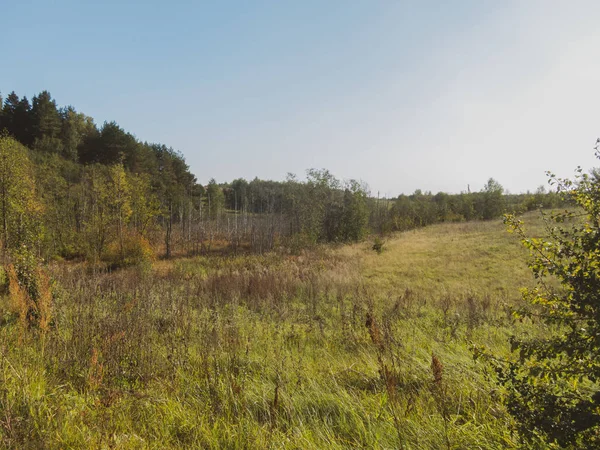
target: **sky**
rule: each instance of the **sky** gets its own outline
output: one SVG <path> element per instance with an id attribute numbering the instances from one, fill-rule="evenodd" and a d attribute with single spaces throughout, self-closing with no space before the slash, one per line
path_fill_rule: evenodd
<path id="1" fill-rule="evenodd" d="M 383 1 L 379 0 L 166 1 L 0 0 L 0 92 L 31 96 L 48 89 L 59 105 L 69 105 L 94 118 L 97 124 L 113 120 L 142 141 L 163 143 L 181 152 L 200 183 L 213 178 L 222 183 L 239 177 L 283 180 L 289 172 L 303 177 L 307 168 L 326 168 L 340 179 L 360 179 L 368 184 L 372 194 L 390 197 L 417 190 L 455 192 L 480 190 L 491 176 L 512 193 L 525 192 L 546 183 L 546 170 L 569 178 L 578 165 L 587 170 L 600 164 L 594 156 L 594 143 L 600 135 L 600 33 L 598 1 L 564 0 Z"/>

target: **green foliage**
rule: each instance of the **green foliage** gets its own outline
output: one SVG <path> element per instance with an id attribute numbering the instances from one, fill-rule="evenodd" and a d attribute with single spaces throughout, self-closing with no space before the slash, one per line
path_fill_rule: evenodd
<path id="1" fill-rule="evenodd" d="M 367 186 L 355 180 L 350 180 L 343 183 L 326 170 L 309 169 L 307 173 L 307 179 L 306 183 L 301 183 L 292 178 L 287 181 L 286 204 L 285 208 L 293 219 L 293 223 L 299 232 L 309 237 L 312 242 L 354 242 L 363 239 L 367 232 L 368 219 L 369 215 Z"/>
<path id="2" fill-rule="evenodd" d="M 140 235 L 146 235 L 151 228 L 156 218 L 160 216 L 161 210 L 160 202 L 152 187 L 149 174 L 141 174 L 129 174 L 128 179 L 130 198 L 130 204 L 132 212 L 130 220 L 133 224 L 135 228 Z"/>
<path id="3" fill-rule="evenodd" d="M 371 228 L 376 229 L 388 229 L 394 231 L 403 231 L 442 222 L 459 222 L 475 220 L 490 220 L 499 219 L 504 212 L 509 212 L 519 214 L 539 208 L 549 208 L 561 206 L 564 202 L 555 193 L 537 189 L 536 194 L 507 194 L 499 183 L 491 177 L 480 192 L 463 192 L 459 194 L 448 194 L 441 192 L 434 194 L 417 190 L 411 195 L 401 195 L 391 201 L 391 207 L 378 207 L 378 201 L 371 209 Z"/>
<path id="4" fill-rule="evenodd" d="M 110 209 L 109 179 L 106 166 L 95 165 L 87 168 L 83 176 L 84 191 L 86 194 L 86 203 L 88 204 L 89 212 L 86 216 L 82 224 L 82 231 L 85 237 L 86 253 L 95 261 L 102 256 L 109 239 L 110 228 L 114 224 Z"/>
<path id="5" fill-rule="evenodd" d="M 35 167 L 35 175 L 37 196 L 42 206 L 41 220 L 43 224 L 42 231 L 42 254 L 45 259 L 66 258 L 70 259 L 82 255 L 77 228 L 81 219 L 78 206 L 82 197 L 81 180 L 83 171 L 81 166 L 54 153 L 48 154 L 33 153 L 33 160 Z"/>
<path id="6" fill-rule="evenodd" d="M 36 199 L 32 165 L 29 159 L 27 149 L 10 137 L 0 136 L 0 228 L 2 244 L 5 249 L 16 248 L 22 245 L 35 245 L 39 238 L 38 218 L 40 211 L 40 205 Z"/>
<path id="7" fill-rule="evenodd" d="M 48 91 L 44 91 L 32 98 L 32 106 L 31 110 L 32 122 L 32 131 L 34 146 L 37 147 L 39 141 L 57 139 L 58 144 L 62 145 L 61 141 L 58 139 L 61 128 L 61 118 L 55 102 Z"/>
<path id="8" fill-rule="evenodd" d="M 600 444 L 600 212 L 600 179 L 584 174 L 579 167 L 574 181 L 558 178 L 549 173 L 549 183 L 557 188 L 557 192 L 577 208 L 572 211 L 555 212 L 546 216 L 548 236 L 543 238 L 528 237 L 521 222 L 513 216 L 507 216 L 506 221 L 521 238 L 531 253 L 530 267 L 539 284 L 535 289 L 524 290 L 524 297 L 531 305 L 514 313 L 519 320 L 539 321 L 545 325 L 545 332 L 539 336 L 514 336 L 511 341 L 513 350 L 518 351 L 516 360 L 499 369 L 500 379 L 508 390 L 507 404 L 510 412 L 516 418 L 525 437 L 532 439 L 539 435 L 562 447 L 583 448 L 597 448 Z"/>
<path id="9" fill-rule="evenodd" d="M 132 135 L 124 131 L 115 121 L 111 122 L 105 122 L 98 133 L 94 133 L 89 135 L 79 155 L 81 161 L 88 163 L 115 164 L 125 161 L 130 168 L 138 148 L 138 143 Z"/>
<path id="10" fill-rule="evenodd" d="M 341 239 L 346 242 L 354 242 L 362 240 L 366 236 L 368 223 L 369 213 L 367 201 L 367 187 L 352 179 L 348 184 L 344 191 L 343 206 L 341 221 L 342 226 L 341 235 Z"/>
<path id="11" fill-rule="evenodd" d="M 11 263 L 8 267 L 8 292 L 13 304 L 13 310 L 19 315 L 21 324 L 28 329 L 38 328 L 44 331 L 48 331 L 51 321 L 52 305 L 53 301 L 49 277 L 41 268 L 38 259 L 32 250 L 24 246 L 11 250 L 10 255 Z"/>
<path id="12" fill-rule="evenodd" d="M 38 262 L 33 252 L 26 247 L 22 246 L 11 251 L 11 261 L 14 266 L 17 277 L 20 284 L 31 298 L 36 299 L 40 297 L 40 291 L 39 282 L 36 271 L 37 270 Z"/>
<path id="13" fill-rule="evenodd" d="M 0 127 L 0 132 L 5 131 L 7 132 L 24 145 L 31 145 L 33 142 L 32 126 L 31 105 L 26 97 L 20 99 L 13 90 L 6 98 L 2 110 L 2 124 Z"/>
<path id="14" fill-rule="evenodd" d="M 482 192 L 482 196 L 480 196 L 481 206 L 481 215 L 484 220 L 489 220 L 498 217 L 503 213 L 505 208 L 503 195 L 504 189 L 497 181 L 492 178 L 490 178 L 486 184 Z"/>
<path id="15" fill-rule="evenodd" d="M 372 248 L 377 254 L 381 254 L 384 250 L 384 242 L 379 236 L 375 237 L 374 242 L 372 246 Z"/>
<path id="16" fill-rule="evenodd" d="M 110 244 L 118 242 L 122 262 L 126 259 L 123 236 L 133 230 L 144 236 L 157 252 L 170 256 L 226 249 L 235 253 L 247 249 L 260 252 L 283 246 L 294 252 L 322 243 L 359 242 L 371 231 L 384 235 L 392 231 L 402 231 L 441 222 L 458 222 L 485 218 L 492 219 L 505 210 L 524 212 L 538 204 L 549 205 L 550 194 L 541 193 L 512 196 L 504 195 L 499 184 L 491 179 L 481 192 L 452 194 L 417 191 L 391 200 L 370 198 L 367 185 L 355 180 L 341 181 L 326 169 L 309 169 L 304 181 L 290 175 L 285 182 L 255 179 L 249 182 L 239 178 L 230 183 L 209 182 L 206 190 L 191 173 L 182 155 L 171 147 L 140 141 L 113 121 L 107 121 L 98 129 L 91 118 L 71 107 L 59 108 L 49 92 L 44 91 L 32 97 L 33 106 L 13 92 L 6 96 L 0 112 L 0 130 L 6 130 L 13 140 L 11 144 L 28 146 L 31 151 L 21 147 L 33 164 L 27 163 L 33 176 L 13 177 L 18 183 L 7 182 L 11 187 L 27 182 L 29 186 L 11 199 L 30 197 L 26 215 L 4 208 L 7 227 L 2 236 L 9 246 L 19 242 L 35 243 L 39 255 L 46 259 L 87 258 L 97 262 Z"/>
<path id="17" fill-rule="evenodd" d="M 87 137 L 93 135 L 96 129 L 93 119 L 81 113 L 76 112 L 74 108 L 70 106 L 61 110 L 62 124 L 60 135 L 63 145 L 63 154 L 65 158 L 74 161 L 78 160 L 78 151 Z"/>
<path id="18" fill-rule="evenodd" d="M 225 197 L 222 189 L 213 178 L 209 182 L 208 186 L 206 190 L 206 203 L 210 217 L 215 218 L 222 212 L 225 204 Z"/>

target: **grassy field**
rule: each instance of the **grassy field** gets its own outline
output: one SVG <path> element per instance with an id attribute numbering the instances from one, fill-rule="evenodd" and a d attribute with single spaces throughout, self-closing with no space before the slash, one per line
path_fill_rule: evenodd
<path id="1" fill-rule="evenodd" d="M 319 449 L 330 448 L 483 449 L 516 448 L 519 444 L 488 365 L 473 358 L 472 346 L 484 346 L 497 355 L 508 356 L 508 337 L 514 333 L 545 333 L 540 324 L 514 322 L 508 307 L 520 304 L 519 288 L 534 283 L 526 264 L 526 252 L 500 221 L 436 225 L 398 235 L 387 240 L 383 254 L 375 254 L 368 242 L 352 246 L 319 249 L 302 254 L 196 258 L 157 262 L 154 267 L 99 273 L 64 264 L 48 267 L 53 280 L 52 322 L 49 330 L 26 330 L 17 318 L 14 293 L 5 293 L 0 304 L 0 447 L 41 449 L 88 448 L 268 448 Z M 542 221 L 534 214 L 524 217 L 534 236 L 542 233 Z"/>

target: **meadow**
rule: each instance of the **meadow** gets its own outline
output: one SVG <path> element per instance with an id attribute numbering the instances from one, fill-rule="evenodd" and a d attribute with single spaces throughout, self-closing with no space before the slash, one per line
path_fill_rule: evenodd
<path id="1" fill-rule="evenodd" d="M 474 349 L 483 347 L 498 357 L 509 357 L 509 337 L 513 334 L 545 334 L 543 324 L 514 320 L 510 309 L 522 303 L 519 289 L 535 282 L 526 264 L 527 253 L 515 235 L 509 234 L 501 220 L 438 224 L 388 237 L 381 255 L 372 250 L 372 241 L 342 246 L 324 246 L 294 254 L 273 252 L 261 255 L 209 256 L 176 259 L 112 271 L 95 271 L 86 265 L 63 262 L 48 264 L 49 290 L 53 298 L 46 329 L 28 330 L 18 318 L 19 300 L 10 287 L 11 273 L 4 273 L 6 287 L 0 302 L 0 447 L 28 449 L 103 448 L 111 449 L 222 448 L 334 449 L 338 448 L 473 449 L 518 448 L 519 439 L 501 400 L 503 394 L 487 361 L 474 358 Z M 539 213 L 528 213 L 523 218 L 534 236 L 544 232 Z"/>

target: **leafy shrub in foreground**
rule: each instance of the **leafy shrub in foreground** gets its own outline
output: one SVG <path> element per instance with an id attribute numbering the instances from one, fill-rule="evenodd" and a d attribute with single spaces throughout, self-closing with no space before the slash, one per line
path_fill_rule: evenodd
<path id="1" fill-rule="evenodd" d="M 521 222 L 512 216 L 506 216 L 506 222 L 522 239 L 523 244 L 531 251 L 530 267 L 539 284 L 537 288 L 523 292 L 530 306 L 514 313 L 517 318 L 543 322 L 547 332 L 539 336 L 522 338 L 513 337 L 511 341 L 513 351 L 518 351 L 518 358 L 498 370 L 501 382 L 508 388 L 507 403 L 508 409 L 518 422 L 522 435 L 530 441 L 541 435 L 554 445 L 570 448 L 598 448 L 600 444 L 600 318 L 600 178 L 585 174 L 578 168 L 575 181 L 560 179 L 549 173 L 550 184 L 555 185 L 560 194 L 579 208 L 577 213 L 566 211 L 551 214 L 547 217 L 549 237 L 545 238 L 528 238 Z M 558 280 L 560 288 L 554 289 L 550 280 Z"/>

